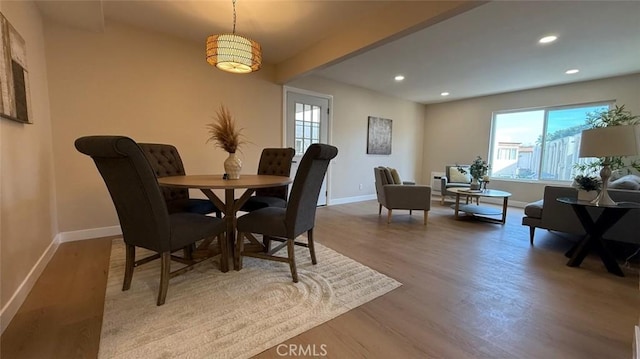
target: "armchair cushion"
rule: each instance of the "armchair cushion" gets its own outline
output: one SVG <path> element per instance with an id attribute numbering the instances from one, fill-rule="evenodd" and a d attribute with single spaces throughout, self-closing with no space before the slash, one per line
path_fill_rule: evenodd
<path id="1" fill-rule="evenodd" d="M 454 166 L 450 166 L 452 167 L 449 167 L 448 182 L 451 183 L 469 183 L 471 182 L 471 178 L 470 171 L 468 170 L 467 169 L 465 174 L 461 173 L 458 168 Z"/>
<path id="2" fill-rule="evenodd" d="M 394 184 L 402 184 L 398 171 L 394 168 L 389 168 L 393 181 Z"/>
<path id="3" fill-rule="evenodd" d="M 394 184 L 393 175 L 392 177 L 390 169 L 386 167 L 382 167 L 382 173 L 384 177 L 384 181 L 386 181 L 382 184 Z"/>

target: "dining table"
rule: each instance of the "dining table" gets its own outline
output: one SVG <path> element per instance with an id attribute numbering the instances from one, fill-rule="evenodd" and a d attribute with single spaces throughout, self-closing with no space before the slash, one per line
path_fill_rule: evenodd
<path id="1" fill-rule="evenodd" d="M 258 188 L 274 187 L 291 184 L 292 179 L 284 176 L 243 174 L 239 179 L 227 179 L 221 174 L 216 174 L 212 175 L 193 175 L 171 176 L 158 178 L 159 186 L 194 189 L 199 189 L 224 215 L 223 219 L 226 221 L 226 238 L 228 245 L 229 252 L 227 256 L 222 256 L 220 266 L 221 272 L 227 272 L 229 268 L 228 258 L 233 258 L 234 254 L 236 232 L 237 216 L 238 211 L 254 192 Z M 222 200 L 213 190 L 224 190 L 224 200 Z M 244 189 L 244 191 L 237 199 L 235 191 Z"/>

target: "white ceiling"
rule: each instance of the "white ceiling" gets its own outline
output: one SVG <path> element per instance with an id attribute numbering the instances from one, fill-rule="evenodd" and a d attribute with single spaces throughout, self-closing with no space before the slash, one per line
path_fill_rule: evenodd
<path id="1" fill-rule="evenodd" d="M 433 103 L 640 72 L 640 1 L 497 1 L 479 6 L 460 15 L 348 59 L 342 62 L 313 72 L 317 75 L 422 103 Z M 315 43 L 334 34 L 336 29 L 355 24 L 366 14 L 389 5 L 389 1 L 361 1 L 239 0 L 237 4 L 237 32 L 261 42 L 265 62 L 276 64 L 296 55 Z M 209 34 L 231 31 L 233 15 L 230 0 L 199 1 L 179 0 L 129 1 L 110 0 L 58 1 L 38 1 L 38 7 L 46 17 L 92 31 L 98 31 L 111 21 L 121 22 L 203 44 Z M 537 43 L 538 38 L 551 33 L 558 35 L 557 42 L 543 46 Z M 405 82 L 397 83 L 392 78 L 400 73 L 406 76 Z M 581 72 L 571 76 L 563 73 L 570 68 L 578 68 Z M 452 93 L 447 98 L 439 96 L 444 90 Z"/>

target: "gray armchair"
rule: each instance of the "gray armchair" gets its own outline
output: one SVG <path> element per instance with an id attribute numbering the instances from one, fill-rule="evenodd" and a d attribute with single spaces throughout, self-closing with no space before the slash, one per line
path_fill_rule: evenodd
<path id="1" fill-rule="evenodd" d="M 447 165 L 445 168 L 445 175 L 441 177 L 441 204 L 444 205 L 445 201 L 445 196 L 455 196 L 455 194 L 447 190 L 453 188 L 469 188 L 471 182 L 470 169 L 470 165 L 463 165 L 459 166 L 455 165 Z M 461 173 L 457 170 L 458 166 L 466 170 L 466 175 Z"/>
<path id="2" fill-rule="evenodd" d="M 400 209 L 409 210 L 411 215 L 412 210 L 424 210 L 424 225 L 427 224 L 428 213 L 431 205 L 431 187 L 422 185 L 415 185 L 395 184 L 389 170 L 385 167 L 375 167 L 374 171 L 376 192 L 379 204 L 379 216 L 383 206 L 388 209 L 388 214 L 387 223 L 390 223 L 393 209 Z"/>

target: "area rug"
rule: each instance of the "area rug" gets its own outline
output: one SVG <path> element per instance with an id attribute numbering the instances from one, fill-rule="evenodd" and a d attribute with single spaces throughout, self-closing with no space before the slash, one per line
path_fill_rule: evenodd
<path id="1" fill-rule="evenodd" d="M 158 308 L 156 301 L 159 282 L 159 260 L 135 268 L 131 289 L 125 292 L 121 291 L 124 267 L 124 244 L 120 238 L 113 241 L 99 352 L 99 358 L 248 358 L 378 297 L 400 286 L 399 282 L 330 249 L 316 243 L 317 266 L 311 265 L 308 248 L 296 247 L 296 255 L 299 283 L 292 283 L 288 264 L 245 257 L 242 271 L 220 272 L 216 260 L 200 263 L 191 271 L 170 280 L 166 303 Z M 147 254 L 138 249 L 137 256 Z"/>

